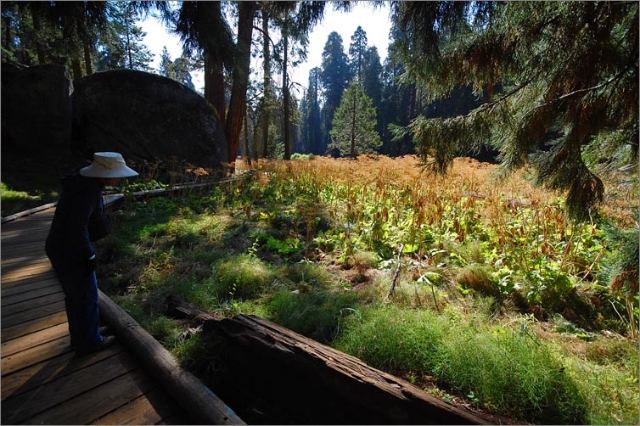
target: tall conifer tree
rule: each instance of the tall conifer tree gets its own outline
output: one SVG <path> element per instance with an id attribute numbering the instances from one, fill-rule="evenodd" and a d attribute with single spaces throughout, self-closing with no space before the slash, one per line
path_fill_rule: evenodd
<path id="1" fill-rule="evenodd" d="M 343 93 L 350 81 L 350 74 L 347 56 L 344 51 L 343 41 L 340 35 L 336 32 L 329 33 L 329 35 L 323 51 L 320 78 L 324 96 L 324 101 L 322 111 L 322 117 L 324 137 L 324 142 L 322 148 L 326 148 L 330 141 L 330 132 L 335 111 L 339 104 Z"/>
<path id="2" fill-rule="evenodd" d="M 376 123 L 376 113 L 371 101 L 365 94 L 361 83 L 354 80 L 344 92 L 339 106 L 336 110 L 333 121 L 332 129 L 330 133 L 332 140 L 331 146 L 339 149 L 342 155 L 348 155 L 352 157 L 365 153 L 374 153 L 383 144 L 375 129 Z"/>

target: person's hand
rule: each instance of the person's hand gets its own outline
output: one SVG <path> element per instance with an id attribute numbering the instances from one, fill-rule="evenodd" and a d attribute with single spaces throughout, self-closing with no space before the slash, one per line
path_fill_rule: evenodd
<path id="1" fill-rule="evenodd" d="M 96 256 L 94 253 L 87 261 L 85 266 L 85 270 L 86 274 L 90 274 L 96 270 L 97 263 Z"/>

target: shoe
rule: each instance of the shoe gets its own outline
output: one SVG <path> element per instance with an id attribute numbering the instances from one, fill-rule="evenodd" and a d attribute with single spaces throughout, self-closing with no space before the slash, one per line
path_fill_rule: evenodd
<path id="1" fill-rule="evenodd" d="M 107 326 L 100 326 L 99 329 L 99 333 L 104 337 L 112 334 Z M 70 347 L 73 348 L 75 347 L 75 343 L 73 337 L 70 337 Z"/>
<path id="2" fill-rule="evenodd" d="M 86 347 L 82 348 L 76 348 L 75 351 L 76 355 L 80 356 L 89 354 L 98 351 L 105 349 L 113 345 L 116 341 L 115 336 L 105 336 L 102 341 L 96 343 Z"/>

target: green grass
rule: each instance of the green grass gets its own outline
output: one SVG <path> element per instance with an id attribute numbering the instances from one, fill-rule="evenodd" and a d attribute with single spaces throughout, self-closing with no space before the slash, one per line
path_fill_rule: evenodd
<path id="1" fill-rule="evenodd" d="M 552 351 L 527 330 L 525 322 L 510 328 L 499 326 L 490 327 L 488 319 L 470 315 L 461 315 L 453 310 L 444 315 L 437 315 L 433 311 L 401 309 L 393 306 L 369 306 L 358 309 L 356 315 L 351 315 L 343 324 L 344 331 L 335 343 L 337 348 L 357 356 L 374 367 L 400 374 L 409 370 L 413 376 L 427 375 L 435 377 L 449 392 L 472 397 L 485 410 L 533 422 L 564 424 L 582 424 L 587 418 L 587 403 L 579 391 L 576 382 L 564 373 L 565 368 Z"/>
<path id="2" fill-rule="evenodd" d="M 259 259 L 249 255 L 240 255 L 233 258 L 225 259 L 218 261 L 213 267 L 212 286 L 212 290 L 217 294 L 219 299 L 254 299 L 262 295 L 267 289 L 274 279 L 274 274 L 270 267 Z"/>
<path id="3" fill-rule="evenodd" d="M 272 294 L 268 301 L 268 305 L 270 314 L 269 319 L 299 333 L 325 344 L 332 342 L 338 333 L 340 321 L 354 312 L 353 308 L 357 303 L 357 296 L 353 293 L 339 290 L 333 291 L 322 289 L 312 289 L 301 292 L 297 290 L 292 291 L 286 290 L 280 290 Z"/>
<path id="4" fill-rule="evenodd" d="M 0 183 L 1 215 L 4 217 L 23 211 L 40 206 L 44 204 L 52 202 L 56 200 L 58 196 L 58 192 L 52 192 L 48 194 L 45 194 L 39 191 L 32 193 L 25 191 L 20 191 L 14 190 L 9 187 L 3 182 Z"/>

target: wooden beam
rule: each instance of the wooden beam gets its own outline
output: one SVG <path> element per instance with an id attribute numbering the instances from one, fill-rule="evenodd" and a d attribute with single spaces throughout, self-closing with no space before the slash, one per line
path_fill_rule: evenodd
<path id="1" fill-rule="evenodd" d="M 140 359 L 152 376 L 161 383 L 166 392 L 172 396 L 186 412 L 190 413 L 195 421 L 201 424 L 245 424 L 242 420 L 219 398 L 193 375 L 182 369 L 173 356 L 128 314 L 104 294 L 100 291 L 100 310 L 102 319 L 105 323 L 125 346 Z"/>

